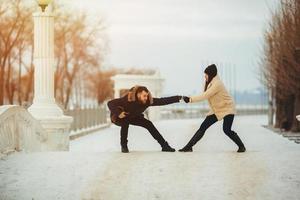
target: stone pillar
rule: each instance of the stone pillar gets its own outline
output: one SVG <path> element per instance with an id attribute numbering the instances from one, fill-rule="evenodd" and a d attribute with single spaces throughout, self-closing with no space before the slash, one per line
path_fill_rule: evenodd
<path id="1" fill-rule="evenodd" d="M 34 81 L 34 95 L 33 104 L 27 110 L 38 120 L 39 120 L 46 132 L 47 137 L 45 150 L 69 150 L 69 129 L 72 121 L 72 117 L 64 115 L 62 109 L 56 104 L 54 96 L 54 21 L 54 15 L 50 12 L 40 12 L 33 14 L 34 22 L 34 62 L 35 66 Z"/>
<path id="2" fill-rule="evenodd" d="M 121 89 L 118 88 L 114 89 L 114 98 L 120 98 L 120 90 Z"/>

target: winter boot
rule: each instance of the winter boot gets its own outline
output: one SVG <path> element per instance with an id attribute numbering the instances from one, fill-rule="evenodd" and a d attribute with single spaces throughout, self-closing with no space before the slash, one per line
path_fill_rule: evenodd
<path id="1" fill-rule="evenodd" d="M 234 141 L 234 142 L 239 148 L 237 152 L 240 153 L 245 152 L 246 150 L 246 149 L 242 141 L 236 132 L 232 131 L 231 134 L 227 134 L 228 137 L 233 141 Z"/>
<path id="2" fill-rule="evenodd" d="M 169 145 L 166 141 L 162 146 L 162 151 L 165 152 L 175 152 L 175 149 L 169 146 Z"/>
<path id="3" fill-rule="evenodd" d="M 243 146 L 239 147 L 240 148 L 236 151 L 239 153 L 242 153 L 246 151 L 246 150 L 245 146 Z"/>
<path id="4" fill-rule="evenodd" d="M 121 152 L 124 153 L 129 153 L 129 150 L 127 146 L 122 146 L 121 148 Z"/>
<path id="5" fill-rule="evenodd" d="M 177 150 L 180 152 L 193 152 L 193 150 L 191 146 L 186 145 L 186 146 L 181 149 Z"/>

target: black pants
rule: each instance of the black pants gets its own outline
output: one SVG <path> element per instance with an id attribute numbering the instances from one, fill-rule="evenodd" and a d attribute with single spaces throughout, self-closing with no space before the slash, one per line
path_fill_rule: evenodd
<path id="1" fill-rule="evenodd" d="M 127 137 L 128 139 L 128 131 L 129 125 L 133 125 L 142 127 L 146 128 L 153 137 L 162 147 L 166 142 L 165 140 L 156 128 L 151 121 L 146 119 L 142 116 L 139 116 L 134 118 L 129 119 L 123 118 L 125 119 L 119 119 L 115 124 L 119 126 L 121 126 L 120 137 L 121 142 L 120 142 L 122 147 L 126 147 L 128 142 Z"/>
<path id="2" fill-rule="evenodd" d="M 206 130 L 213 124 L 218 121 L 218 120 L 215 114 L 214 114 L 206 117 L 204 121 L 202 123 L 200 127 L 191 139 L 187 145 L 187 146 L 191 147 L 197 143 L 203 136 Z M 243 143 L 237 134 L 237 133 L 232 130 L 231 129 L 234 118 L 234 115 L 232 114 L 228 114 L 230 115 L 226 115 L 223 120 L 223 130 L 226 135 L 234 142 L 239 146 L 237 147 L 243 147 L 244 145 Z"/>

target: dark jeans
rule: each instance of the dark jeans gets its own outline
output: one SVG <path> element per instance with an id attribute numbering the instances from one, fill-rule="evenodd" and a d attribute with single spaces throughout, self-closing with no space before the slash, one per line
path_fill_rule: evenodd
<path id="1" fill-rule="evenodd" d="M 204 121 L 202 123 L 200 127 L 191 139 L 187 145 L 188 147 L 192 147 L 193 146 L 202 138 L 205 133 L 206 130 L 213 124 L 218 121 L 218 120 L 215 114 L 214 114 L 206 117 Z M 232 114 L 228 114 L 230 115 L 226 115 L 223 120 L 223 130 L 226 135 L 234 142 L 240 147 L 243 147 L 244 145 L 243 143 L 237 134 L 237 133 L 232 130 L 231 129 L 234 118 L 234 115 Z"/>
<path id="2" fill-rule="evenodd" d="M 125 119 L 118 119 L 116 123 L 114 123 L 118 126 L 121 126 L 120 137 L 121 142 L 120 142 L 122 147 L 126 147 L 128 142 L 127 137 L 128 139 L 128 131 L 129 125 L 139 126 L 142 127 L 146 128 L 153 137 L 162 147 L 164 145 L 166 141 L 165 140 L 156 128 L 151 121 L 146 119 L 142 116 L 139 116 L 134 118 L 129 119 L 123 118 Z"/>

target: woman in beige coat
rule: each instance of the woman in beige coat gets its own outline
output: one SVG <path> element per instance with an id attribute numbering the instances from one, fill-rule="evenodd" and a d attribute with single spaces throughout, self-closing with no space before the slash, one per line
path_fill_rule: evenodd
<path id="1" fill-rule="evenodd" d="M 200 127 L 191 139 L 186 146 L 179 150 L 181 152 L 189 152 L 193 151 L 192 147 L 202 138 L 206 130 L 214 123 L 223 119 L 223 130 L 226 135 L 234 142 L 238 145 L 238 152 L 245 152 L 246 149 L 243 143 L 237 134 L 237 133 L 232 130 L 231 129 L 234 118 L 234 116 L 236 113 L 234 102 L 232 98 L 227 91 L 225 87 L 217 74 L 217 69 L 216 65 L 212 64 L 205 69 L 205 77 L 206 81 L 205 84 L 204 93 L 198 96 L 188 97 L 184 97 L 184 101 L 187 103 L 192 103 L 201 101 L 207 99 L 210 107 L 210 110 Z"/>

